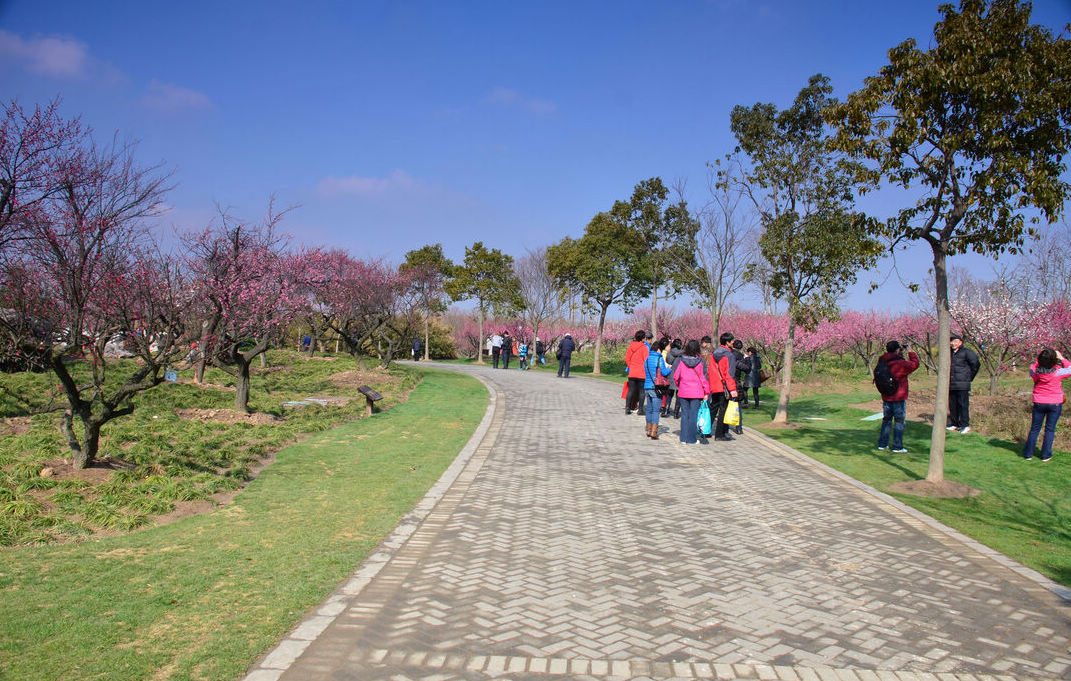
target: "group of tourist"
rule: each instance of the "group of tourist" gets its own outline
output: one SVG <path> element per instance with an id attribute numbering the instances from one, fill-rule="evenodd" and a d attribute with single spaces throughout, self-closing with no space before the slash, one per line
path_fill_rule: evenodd
<path id="1" fill-rule="evenodd" d="M 511 358 L 517 354 L 519 370 L 528 370 L 537 363 L 546 365 L 546 345 L 543 340 L 536 337 L 531 345 L 524 339 L 515 340 L 507 329 L 499 333 L 495 333 L 487 339 L 487 349 L 491 356 L 493 368 L 498 369 L 501 362 L 501 368 L 508 369 Z M 568 332 L 559 344 L 556 356 L 559 362 L 558 371 L 558 376 L 568 378 L 569 374 L 572 354 L 576 347 L 575 342 Z"/>
<path id="2" fill-rule="evenodd" d="M 659 439 L 660 418 L 671 416 L 680 420 L 680 442 L 695 445 L 701 438 L 712 437 L 717 441 L 730 441 L 734 439 L 724 417 L 732 404 L 737 409 L 749 408 L 748 389 L 752 390 L 754 407 L 759 406 L 759 389 L 763 379 L 761 359 L 755 347 L 744 348 L 743 343 L 728 332 L 721 334 L 716 348 L 710 336 L 686 341 L 664 337 L 655 342 L 650 331 L 638 330 L 626 350 L 627 379 L 624 392 L 626 414 L 636 413 L 645 416 L 647 437 Z M 710 425 L 710 432 L 700 432 L 700 410 L 705 401 L 711 418 L 703 422 Z M 739 417 L 732 429 L 737 434 L 743 433 Z"/>
<path id="3" fill-rule="evenodd" d="M 1051 461 L 1056 426 L 1065 400 L 1061 381 L 1071 376 L 1071 363 L 1056 349 L 1045 347 L 1039 354 L 1036 361 L 1030 365 L 1028 371 L 1034 383 L 1032 394 L 1033 405 L 1031 426 L 1022 453 L 1023 459 L 1032 460 L 1037 448 L 1037 442 L 1043 427 L 1044 431 L 1039 459 L 1043 462 Z M 883 398 L 883 417 L 878 440 L 878 450 L 907 453 L 903 440 L 906 417 L 906 402 L 909 392 L 909 375 L 919 367 L 919 357 L 906 345 L 894 340 L 886 343 L 886 353 L 880 357 L 874 371 L 874 382 Z M 951 351 L 947 430 L 966 434 L 970 429 L 969 395 L 971 383 L 979 371 L 980 363 L 977 353 L 964 346 L 962 335 L 954 334 L 950 338 Z"/>

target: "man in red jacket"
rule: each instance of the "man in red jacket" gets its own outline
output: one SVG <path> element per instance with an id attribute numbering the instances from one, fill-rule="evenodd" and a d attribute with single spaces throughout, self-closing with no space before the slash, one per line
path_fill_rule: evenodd
<path id="1" fill-rule="evenodd" d="M 887 364 L 889 373 L 897 383 L 895 391 L 889 394 L 882 394 L 883 404 L 883 417 L 878 444 L 878 450 L 888 450 L 890 430 L 892 431 L 892 452 L 897 453 L 907 453 L 906 449 L 903 445 L 903 438 L 906 416 L 906 402 L 909 392 L 908 376 L 918 368 L 919 364 L 918 356 L 906 346 L 902 346 L 895 340 L 886 343 L 886 353 L 879 358 L 878 362 Z M 908 359 L 903 359 L 902 350 L 908 350 Z M 875 368 L 876 381 L 880 368 Z"/>

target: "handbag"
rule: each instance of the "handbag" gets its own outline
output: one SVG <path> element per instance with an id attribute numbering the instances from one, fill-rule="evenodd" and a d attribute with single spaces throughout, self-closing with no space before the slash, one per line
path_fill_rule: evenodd
<path id="1" fill-rule="evenodd" d="M 731 401 L 727 404 L 724 416 L 723 421 L 727 426 L 740 426 L 740 414 L 739 403 L 735 401 Z"/>
<path id="2" fill-rule="evenodd" d="M 626 378 L 623 385 L 621 396 L 624 400 L 627 396 L 629 386 L 628 383 L 628 379 Z"/>
<path id="3" fill-rule="evenodd" d="M 772 376 L 771 372 L 766 369 L 760 369 L 759 375 L 760 383 L 764 383 L 769 380 Z"/>
<path id="4" fill-rule="evenodd" d="M 708 403 L 706 399 L 703 399 L 700 404 L 697 419 L 697 432 L 701 434 L 704 437 L 709 437 L 711 433 L 711 415 Z"/>
<path id="5" fill-rule="evenodd" d="M 710 360 L 716 371 L 718 376 L 718 378 L 721 383 L 722 390 L 724 397 L 727 401 L 731 399 L 730 393 L 717 361 L 711 353 Z"/>

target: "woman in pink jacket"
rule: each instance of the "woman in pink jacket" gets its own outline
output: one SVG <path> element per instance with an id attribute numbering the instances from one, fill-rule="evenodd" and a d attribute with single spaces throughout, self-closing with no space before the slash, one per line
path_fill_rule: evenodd
<path id="1" fill-rule="evenodd" d="M 1033 458 L 1038 436 L 1044 422 L 1045 430 L 1040 457 L 1042 462 L 1048 462 L 1052 456 L 1052 446 L 1057 422 L 1061 414 L 1063 404 L 1065 400 L 1061 382 L 1071 375 L 1071 365 L 1060 352 L 1050 348 L 1046 348 L 1041 351 L 1036 362 L 1030 366 L 1029 372 L 1034 381 L 1032 425 L 1023 450 L 1023 457 L 1028 460 Z"/>
<path id="2" fill-rule="evenodd" d="M 711 391 L 700 356 L 700 343 L 695 339 L 688 341 L 672 377 L 678 392 L 678 402 L 681 406 L 680 442 L 688 444 L 696 444 L 698 440 L 697 420 L 700 403 Z"/>

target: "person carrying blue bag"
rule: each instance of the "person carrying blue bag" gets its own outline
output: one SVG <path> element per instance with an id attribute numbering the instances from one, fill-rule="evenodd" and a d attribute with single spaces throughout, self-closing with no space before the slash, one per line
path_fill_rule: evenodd
<path id="1" fill-rule="evenodd" d="M 700 405 L 711 391 L 700 356 L 700 342 L 693 339 L 688 342 L 673 374 L 673 379 L 678 391 L 678 400 L 681 405 L 680 442 L 687 444 L 696 444 L 698 440 L 697 424 Z"/>
<path id="2" fill-rule="evenodd" d="M 658 439 L 659 425 L 659 419 L 661 408 L 661 398 L 658 393 L 655 381 L 655 375 L 669 376 L 672 370 L 665 362 L 662 352 L 669 343 L 663 338 L 650 349 L 644 364 L 645 376 L 644 380 L 646 428 L 646 435 L 652 439 Z"/>

